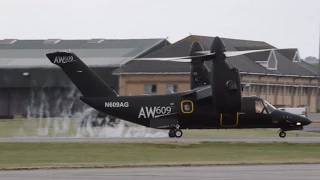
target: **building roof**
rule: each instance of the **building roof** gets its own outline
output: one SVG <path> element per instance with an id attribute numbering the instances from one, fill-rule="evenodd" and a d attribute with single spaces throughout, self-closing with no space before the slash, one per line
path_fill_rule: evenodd
<path id="1" fill-rule="evenodd" d="M 239 72 L 252 73 L 277 74 L 311 76 L 319 75 L 317 69 L 307 65 L 306 62 L 301 61 L 298 50 L 296 49 L 289 49 L 287 50 L 282 50 L 271 52 L 259 52 L 228 58 L 230 65 L 239 69 L 241 71 Z M 124 74 L 150 74 L 159 73 L 170 74 L 174 73 L 183 74 L 189 74 L 190 68 L 189 63 L 185 63 L 156 61 L 142 61 L 132 60 L 115 71 L 113 73 L 117 75 Z M 191 45 L 194 41 L 200 42 L 203 46 L 204 50 L 209 50 L 214 37 L 191 35 L 177 42 L 167 46 L 144 57 L 171 57 L 188 56 Z M 267 43 L 262 41 L 242 40 L 238 39 L 222 38 L 226 46 L 227 51 L 255 50 L 262 49 L 277 48 Z M 210 62 L 206 63 L 210 69 Z"/>
<path id="2" fill-rule="evenodd" d="M 77 40 L 61 40 L 57 39 L 41 40 L 0 40 L 0 68 L 28 68 L 51 67 L 56 67 L 46 58 L 45 54 L 56 51 L 69 50 L 75 53 L 89 66 L 120 66 L 130 60 L 144 55 L 151 52 L 157 46 L 162 46 L 170 44 L 166 39 L 160 38 L 154 39 L 99 39 Z"/>
<path id="3" fill-rule="evenodd" d="M 29 87 L 46 88 L 63 87 L 67 88 L 68 87 L 73 87 L 74 85 L 64 72 L 58 68 L 36 68 L 26 69 L 22 68 L 12 69 L 6 68 L 8 69 L 0 69 L 0 88 L 20 88 Z M 118 67 L 107 67 L 109 68 L 101 67 L 94 67 L 90 69 L 92 69 L 97 75 L 111 86 L 118 92 L 118 77 L 111 73 Z"/>
<path id="4" fill-rule="evenodd" d="M 73 84 L 61 69 L 49 61 L 45 55 L 47 53 L 62 50 L 67 50 L 69 49 L 82 59 L 94 71 L 104 80 L 114 86 L 117 91 L 118 87 L 118 77 L 113 75 L 112 72 L 124 63 L 134 58 L 146 55 L 146 54 L 151 53 L 171 43 L 165 39 L 159 39 L 115 39 L 111 40 L 107 39 L 79 40 L 18 40 L 14 41 L 8 40 L 0 40 L 0 88 L 11 87 L 57 87 L 72 86 Z M 23 75 L 27 72 L 27 76 Z"/>

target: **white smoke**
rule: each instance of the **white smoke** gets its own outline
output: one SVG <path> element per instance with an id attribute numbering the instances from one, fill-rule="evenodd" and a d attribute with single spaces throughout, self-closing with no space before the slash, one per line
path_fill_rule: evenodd
<path id="1" fill-rule="evenodd" d="M 57 91 L 55 95 L 57 98 L 51 97 L 47 95 L 44 89 L 32 91 L 31 96 L 30 104 L 27 108 L 28 113 L 24 125 L 21 127 L 18 136 L 58 137 L 101 137 L 105 138 L 114 137 L 167 137 L 167 131 L 163 131 L 130 124 L 122 120 L 116 119 L 120 122 L 113 127 L 106 125 L 103 127 L 97 126 L 92 128 L 91 123 L 94 119 L 93 115 L 95 110 L 89 107 L 82 110 L 80 112 L 72 113 L 76 101 L 80 95 L 77 91 L 76 87 L 74 87 L 64 96 L 63 92 Z M 60 113 L 59 117 L 50 117 L 50 105 L 54 107 L 54 111 Z M 84 119 L 88 119 L 84 127 L 80 126 Z M 108 117 L 106 120 L 109 121 Z"/>

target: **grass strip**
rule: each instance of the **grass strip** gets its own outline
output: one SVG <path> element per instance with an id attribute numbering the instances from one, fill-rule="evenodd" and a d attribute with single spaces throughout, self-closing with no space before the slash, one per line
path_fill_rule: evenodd
<path id="1" fill-rule="evenodd" d="M 97 127 L 93 128 L 87 127 L 79 128 L 79 122 L 74 119 L 52 119 L 49 118 L 45 119 L 38 119 L 16 120 L 0 120 L 0 137 L 14 137 L 18 136 L 22 137 L 33 136 L 58 137 L 79 137 L 77 136 L 86 137 L 111 137 L 115 136 L 116 128 L 105 128 Z M 278 137 L 278 129 L 219 129 L 203 129 L 201 130 L 183 130 L 183 137 L 251 137 Z M 159 130 L 150 128 L 142 129 L 136 129 L 136 127 L 129 123 L 130 127 L 125 127 L 119 136 L 124 136 L 128 133 L 131 134 L 140 134 L 140 135 L 145 133 L 150 134 L 161 133 L 160 137 L 167 137 L 168 130 Z M 300 131 L 287 131 L 287 137 L 320 137 L 320 133 L 316 133 Z"/>
<path id="2" fill-rule="evenodd" d="M 57 143 L 0 143 L 0 169 L 24 169 L 47 168 L 67 168 L 114 167 L 151 166 L 214 165 L 257 164 L 281 164 L 304 163 L 320 163 L 320 143 L 303 143 L 235 143 L 214 142 L 190 143 L 97 143 L 68 143 L 61 142 Z"/>

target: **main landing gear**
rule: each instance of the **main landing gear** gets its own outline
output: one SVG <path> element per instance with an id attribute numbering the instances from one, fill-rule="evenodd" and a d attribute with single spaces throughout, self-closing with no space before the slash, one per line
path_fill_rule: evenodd
<path id="1" fill-rule="evenodd" d="M 182 131 L 178 128 L 180 127 L 178 126 L 174 129 L 170 129 L 168 135 L 169 133 L 169 137 L 172 138 L 176 137 L 179 138 L 183 135 Z"/>
<path id="2" fill-rule="evenodd" d="M 175 137 L 180 138 L 182 135 L 183 134 L 181 130 L 179 129 L 171 129 L 169 132 L 169 137 L 171 138 Z"/>
<path id="3" fill-rule="evenodd" d="M 283 138 L 286 137 L 286 134 L 282 129 L 279 133 L 279 137 Z"/>

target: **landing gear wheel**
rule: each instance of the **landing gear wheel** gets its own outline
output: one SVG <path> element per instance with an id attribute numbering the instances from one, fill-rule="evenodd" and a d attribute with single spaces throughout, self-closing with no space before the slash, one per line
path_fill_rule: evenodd
<path id="1" fill-rule="evenodd" d="M 183 134 L 181 130 L 180 129 L 176 129 L 175 132 L 175 137 L 180 138 Z"/>
<path id="2" fill-rule="evenodd" d="M 283 138 L 286 137 L 286 133 L 283 131 L 282 130 L 279 134 L 279 137 Z"/>
<path id="3" fill-rule="evenodd" d="M 175 129 L 173 129 L 169 130 L 169 134 L 168 132 L 170 138 L 176 137 L 175 136 Z"/>

